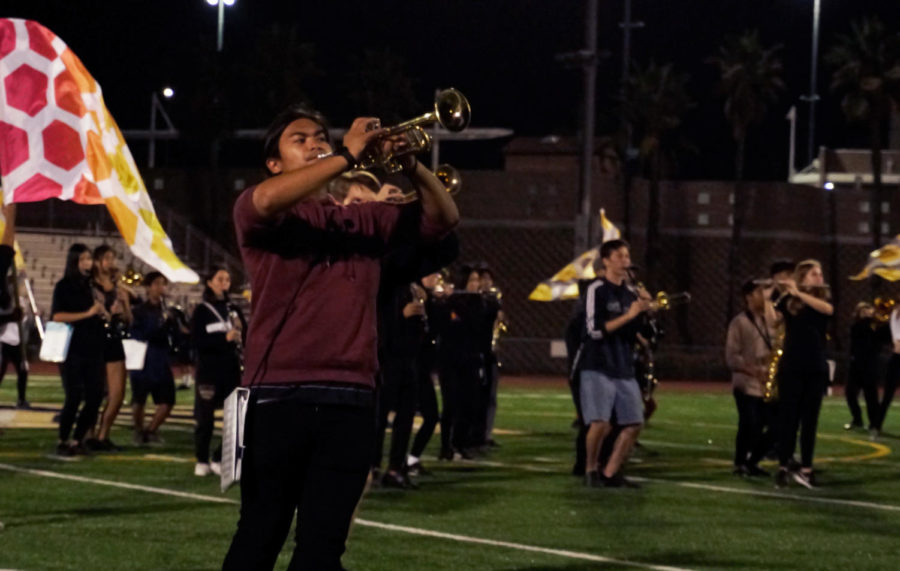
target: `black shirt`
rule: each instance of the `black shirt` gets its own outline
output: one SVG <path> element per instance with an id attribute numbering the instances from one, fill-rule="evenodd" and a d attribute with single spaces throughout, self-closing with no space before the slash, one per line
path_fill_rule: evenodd
<path id="1" fill-rule="evenodd" d="M 883 346 L 891 341 L 890 332 L 886 324 L 877 324 L 874 328 L 872 319 L 855 319 L 850 332 L 850 366 L 874 368 L 877 363 L 878 354 Z"/>
<path id="2" fill-rule="evenodd" d="M 795 316 L 787 308 L 790 297 L 785 297 L 777 307 L 784 317 L 785 325 L 784 352 L 779 363 L 779 370 L 827 372 L 826 351 L 827 325 L 829 317 L 804 304 Z"/>
<path id="3" fill-rule="evenodd" d="M 95 301 L 93 295 L 90 276 L 65 277 L 57 283 L 54 289 L 51 310 L 51 315 L 58 313 L 79 313 L 87 311 L 92 307 Z M 67 360 L 74 356 L 85 358 L 95 357 L 101 359 L 106 336 L 102 318 L 96 315 L 91 317 L 70 323 L 73 329 Z"/>
<path id="4" fill-rule="evenodd" d="M 638 316 L 612 332 L 607 332 L 605 326 L 607 322 L 624 315 L 637 299 L 637 294 L 633 287 L 623 282 L 617 285 L 605 280 L 599 279 L 588 285 L 585 296 L 585 339 L 579 366 L 581 370 L 599 371 L 612 378 L 623 379 L 635 378 L 634 363 L 634 347 L 638 332 L 643 322 L 643 316 Z"/>

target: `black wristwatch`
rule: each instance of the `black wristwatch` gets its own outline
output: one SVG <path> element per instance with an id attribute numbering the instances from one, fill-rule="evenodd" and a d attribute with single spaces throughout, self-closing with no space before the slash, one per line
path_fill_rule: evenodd
<path id="1" fill-rule="evenodd" d="M 342 147 L 341 149 L 336 152 L 336 155 L 342 157 L 347 161 L 348 165 L 347 170 L 351 170 L 357 167 L 358 163 L 357 159 L 353 155 L 346 147 Z"/>

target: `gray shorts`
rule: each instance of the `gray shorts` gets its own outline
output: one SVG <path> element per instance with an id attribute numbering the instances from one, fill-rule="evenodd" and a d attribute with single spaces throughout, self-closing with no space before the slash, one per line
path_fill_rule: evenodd
<path id="1" fill-rule="evenodd" d="M 598 371 L 583 370 L 580 377 L 580 392 L 582 416 L 585 424 L 598 421 L 609 422 L 614 409 L 616 416 L 616 423 L 620 425 L 643 424 L 643 403 L 639 386 L 634 378 L 620 379 L 611 378 Z"/>

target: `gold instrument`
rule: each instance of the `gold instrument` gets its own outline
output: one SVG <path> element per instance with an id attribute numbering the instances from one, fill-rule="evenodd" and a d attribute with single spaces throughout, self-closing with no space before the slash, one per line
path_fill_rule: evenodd
<path id="1" fill-rule="evenodd" d="M 774 339 L 769 363 L 763 388 L 763 401 L 769 403 L 777 401 L 779 396 L 777 375 L 780 361 L 783 355 L 783 349 L 785 334 L 783 324 Z"/>
<path id="2" fill-rule="evenodd" d="M 889 298 L 876 297 L 873 303 L 875 312 L 874 313 L 873 318 L 876 322 L 883 323 L 887 323 L 890 319 L 891 314 L 896 306 L 897 302 L 893 299 Z"/>
<path id="3" fill-rule="evenodd" d="M 688 291 L 672 293 L 661 291 L 656 294 L 655 298 L 651 303 L 652 309 L 657 310 L 664 311 L 672 309 L 673 306 L 690 303 L 691 299 L 691 295 Z"/>
<path id="4" fill-rule="evenodd" d="M 458 90 L 451 88 L 439 91 L 435 97 L 433 110 L 414 118 L 384 129 L 383 135 L 363 152 L 359 160 L 359 167 L 365 169 L 380 168 L 389 173 L 395 173 L 402 170 L 401 164 L 397 161 L 397 157 L 430 151 L 433 138 L 422 127 L 437 123 L 446 130 L 457 133 L 468 127 L 471 119 L 471 107 L 466 97 Z M 405 144 L 401 149 L 393 151 L 383 151 L 380 144 L 382 138 L 395 138 L 400 137 Z M 331 156 L 335 153 L 319 154 L 320 159 Z"/>
<path id="5" fill-rule="evenodd" d="M 459 171 L 451 165 L 447 164 L 440 164 L 433 174 L 441 182 L 449 195 L 454 196 L 459 193 L 462 187 L 462 180 Z M 414 191 L 401 195 L 397 200 L 391 201 L 400 204 L 407 204 L 418 200 L 418 193 Z"/>

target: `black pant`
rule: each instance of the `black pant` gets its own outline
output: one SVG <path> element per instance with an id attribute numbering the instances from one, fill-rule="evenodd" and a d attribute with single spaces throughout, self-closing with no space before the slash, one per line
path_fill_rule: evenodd
<path id="1" fill-rule="evenodd" d="M 846 401 L 851 413 L 853 424 L 862 425 L 862 412 L 858 402 L 859 393 L 862 389 L 866 404 L 866 409 L 870 427 L 879 427 L 881 417 L 876 378 L 876 370 L 873 363 L 859 363 L 851 362 L 845 392 Z"/>
<path id="2" fill-rule="evenodd" d="M 827 371 L 805 370 L 807 371 L 779 371 L 778 376 L 779 403 L 778 440 L 778 454 L 781 467 L 787 466 L 795 451 L 798 427 L 800 431 L 801 467 L 812 468 L 818 418 L 828 379 Z"/>
<path id="3" fill-rule="evenodd" d="M 195 427 L 194 432 L 195 454 L 198 463 L 208 463 L 210 459 L 210 450 L 214 429 L 215 412 L 218 408 L 222 408 L 224 389 L 214 384 L 198 382 L 195 386 L 195 398 L 194 411 Z M 213 452 L 212 457 L 213 462 L 219 462 L 221 458 L 222 447 L 220 442 Z"/>
<path id="4" fill-rule="evenodd" d="M 887 375 L 885 381 L 884 392 L 881 403 L 876 428 L 881 429 L 885 418 L 897 388 L 898 382 L 900 379 L 900 355 L 896 354 L 892 354 L 888 364 Z"/>
<path id="5" fill-rule="evenodd" d="M 738 412 L 738 429 L 735 441 L 735 453 L 734 462 L 735 466 L 755 466 L 771 448 L 773 442 L 772 431 L 768 428 L 771 421 L 771 409 L 762 397 L 750 396 L 736 389 L 733 392 Z"/>
<path id="6" fill-rule="evenodd" d="M 9 364 L 12 363 L 17 373 L 17 392 L 19 401 L 25 401 L 28 376 L 27 364 L 23 360 L 22 349 L 22 345 L 10 345 L 2 342 L 2 349 L 0 349 L 0 383 L 6 373 Z"/>
<path id="7" fill-rule="evenodd" d="M 419 364 L 417 368 L 417 408 L 423 419 L 422 423 L 414 439 L 410 452 L 412 456 L 421 457 L 433 434 L 439 418 L 437 399 L 432 376 L 433 362 Z"/>
<path id="8" fill-rule="evenodd" d="M 471 420 L 476 407 L 474 402 L 477 397 L 477 389 L 479 385 L 479 369 L 481 365 L 480 361 L 476 359 L 470 359 L 460 356 L 459 360 L 442 359 L 440 367 L 440 388 L 442 397 L 441 428 L 442 453 L 447 453 L 454 449 L 462 449 L 470 446 L 472 429 Z"/>
<path id="9" fill-rule="evenodd" d="M 489 388 L 486 419 L 485 440 L 491 440 L 496 416 L 497 406 L 497 399 L 499 384 L 499 366 L 498 359 L 496 354 L 491 354 L 488 359 L 486 371 L 489 381 Z"/>
<path id="10" fill-rule="evenodd" d="M 364 489 L 374 443 L 374 412 L 372 408 L 334 405 L 319 405 L 287 400 L 259 404 L 251 402 L 247 420 L 245 453 L 242 468 L 240 521 L 223 566 L 224 570 L 249 570 L 272 569 L 297 511 L 296 543 L 289 569 L 332 570 L 341 568 L 340 561 L 354 510 Z"/>
<path id="11" fill-rule="evenodd" d="M 382 367 L 382 377 L 383 383 L 378 392 L 375 451 L 372 466 L 381 467 L 388 414 L 391 409 L 395 411 L 392 427 L 391 444 L 388 469 L 400 471 L 406 467 L 406 456 L 410 441 L 415 411 L 417 383 L 415 357 L 394 357 L 386 359 Z"/>
<path id="12" fill-rule="evenodd" d="M 59 366 L 65 395 L 59 423 L 59 438 L 63 443 L 68 440 L 77 415 L 78 419 L 72 438 L 79 443 L 88 431 L 96 422 L 105 387 L 105 364 L 101 353 L 93 356 L 71 355 Z M 80 414 L 77 410 L 83 401 Z"/>

